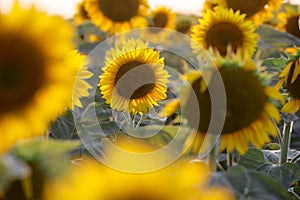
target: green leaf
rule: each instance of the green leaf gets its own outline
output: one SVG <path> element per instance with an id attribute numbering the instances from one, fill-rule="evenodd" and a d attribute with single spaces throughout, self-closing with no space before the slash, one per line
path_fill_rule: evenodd
<path id="1" fill-rule="evenodd" d="M 259 26 L 257 30 L 256 31 L 259 35 L 260 38 L 258 46 L 258 51 L 261 55 L 260 56 L 263 60 L 263 58 L 272 57 L 280 57 L 279 50 L 279 48 L 283 49 L 289 47 L 295 46 L 299 46 L 300 44 L 300 39 L 288 33 L 276 30 L 274 27 L 269 25 L 264 24 L 260 26 Z"/>
<path id="2" fill-rule="evenodd" d="M 23 142 L 18 144 L 12 151 L 12 155 L 13 155 L 27 163 L 31 165 L 38 165 L 44 171 L 46 175 L 52 176 L 55 171 L 59 171 L 64 168 L 64 164 L 68 157 L 68 153 L 81 145 L 80 140 L 64 141 L 53 140 L 49 139 L 37 138 L 38 139 L 27 140 Z"/>
<path id="3" fill-rule="evenodd" d="M 263 166 L 266 162 L 264 155 L 260 150 L 254 148 L 250 148 L 246 153 L 245 155 L 240 158 L 239 163 L 241 165 L 247 168 L 248 169 L 256 169 L 261 166 Z"/>
<path id="4" fill-rule="evenodd" d="M 280 159 L 280 155 L 278 150 L 262 150 L 263 153 L 265 157 L 267 162 L 269 162 L 273 164 L 279 164 Z"/>
<path id="5" fill-rule="evenodd" d="M 29 176 L 30 172 L 30 169 L 28 165 L 21 160 L 11 155 L 8 154 L 1 157 L 0 158 L 0 190 L 2 190 L 9 185 L 12 181 L 22 179 Z"/>
<path id="6" fill-rule="evenodd" d="M 230 168 L 227 172 L 221 173 L 214 173 L 211 183 L 213 185 L 219 185 L 224 186 L 234 191 L 238 199 L 249 200 L 272 200 L 276 199 L 285 200 L 291 200 L 296 199 L 284 189 L 281 185 L 277 183 L 271 178 L 266 175 L 260 173 L 252 170 L 248 170 L 242 167 L 238 166 L 239 167 L 234 167 Z"/>
<path id="7" fill-rule="evenodd" d="M 262 172 L 266 174 L 272 178 L 277 182 L 287 189 L 291 186 L 293 182 L 300 180 L 300 167 L 297 166 L 297 165 L 290 163 L 286 163 L 282 165 L 281 166 L 269 164 L 266 164 L 258 168 L 257 171 Z"/>
<path id="8" fill-rule="evenodd" d="M 287 60 L 283 57 L 282 56 L 278 58 L 268 58 L 263 61 L 262 66 L 266 66 L 268 71 L 271 72 L 279 72 L 286 66 Z"/>
<path id="9" fill-rule="evenodd" d="M 51 124 L 49 132 L 50 136 L 56 139 L 66 140 L 71 139 L 78 139 L 77 131 L 76 130 L 74 121 L 72 113 L 69 109 L 64 115 L 58 117 L 55 122 Z"/>

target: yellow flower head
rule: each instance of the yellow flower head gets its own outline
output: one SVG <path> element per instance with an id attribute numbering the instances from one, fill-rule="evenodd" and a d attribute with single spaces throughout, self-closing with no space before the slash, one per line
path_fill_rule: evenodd
<path id="1" fill-rule="evenodd" d="M 263 22 L 267 19 L 272 17 L 272 12 L 276 10 L 281 6 L 283 1 L 281 0 L 214 0 L 214 2 L 218 5 L 216 9 L 221 8 L 234 9 L 232 10 L 237 11 L 239 10 L 241 14 L 245 14 L 246 15 L 246 19 L 251 19 L 257 26 Z"/>
<path id="2" fill-rule="evenodd" d="M 129 30 L 133 28 L 147 27 L 147 21 L 145 17 L 146 13 L 149 8 L 147 0 L 85 0 L 85 7 L 88 13 L 92 20 L 101 30 L 106 31 L 112 34 L 121 32 Z"/>
<path id="3" fill-rule="evenodd" d="M 74 63 L 75 66 L 81 67 L 82 68 L 76 69 L 76 77 L 74 83 L 73 93 L 72 104 L 70 107 L 73 111 L 75 106 L 82 108 L 82 104 L 79 98 L 86 97 L 89 95 L 88 89 L 91 89 L 92 87 L 88 82 L 87 84 L 86 79 L 91 78 L 93 75 L 93 73 L 88 70 L 87 67 L 86 62 L 84 62 L 85 56 L 81 56 L 82 60 L 82 65 L 80 66 L 79 63 Z"/>
<path id="4" fill-rule="evenodd" d="M 100 77 L 99 87 L 100 86 L 101 93 L 108 104 L 110 104 L 111 108 L 120 111 L 125 111 L 131 113 L 147 113 L 149 109 L 156 105 L 158 101 L 166 98 L 167 83 L 169 76 L 168 72 L 164 68 L 164 59 L 160 57 L 159 52 L 154 50 L 153 48 L 149 48 L 147 43 L 146 43 L 141 40 L 129 39 L 130 40 L 123 41 L 107 52 L 106 56 L 105 65 L 102 69 L 103 73 Z"/>
<path id="5" fill-rule="evenodd" d="M 76 12 L 74 16 L 74 18 L 75 22 L 79 24 L 86 21 L 90 20 L 90 18 L 86 9 L 85 10 L 84 2 L 81 2 L 77 4 Z"/>
<path id="6" fill-rule="evenodd" d="M 189 17 L 179 17 L 176 19 L 175 26 L 175 30 L 181 33 L 185 34 L 189 34 L 192 26 L 192 19 Z"/>
<path id="7" fill-rule="evenodd" d="M 299 22 L 298 22 L 300 15 L 300 6 L 294 8 L 288 5 L 287 5 L 283 8 L 285 8 L 285 11 L 278 14 L 279 24 L 278 22 L 277 28 L 283 31 L 285 31 L 299 38 L 300 38 Z"/>
<path id="8" fill-rule="evenodd" d="M 141 37 L 142 38 L 149 41 L 153 43 L 159 43 L 162 41 L 168 41 L 169 39 L 169 35 L 168 31 L 163 30 L 166 29 L 174 29 L 175 27 L 176 13 L 174 12 L 170 9 L 164 6 L 160 6 L 152 10 L 149 16 L 149 19 L 148 26 L 152 29 L 148 29 L 142 32 Z"/>
<path id="9" fill-rule="evenodd" d="M 218 51 L 222 56 L 225 56 L 229 46 L 235 52 L 240 49 L 242 56 L 251 57 L 256 50 L 257 42 L 257 35 L 255 32 L 255 28 L 254 24 L 250 21 L 244 19 L 246 15 L 241 15 L 239 11 L 234 12 L 232 9 L 228 10 L 220 8 L 215 12 L 210 10 L 203 14 L 203 18 L 199 20 L 199 25 L 194 26 L 192 29 L 192 38 L 197 45 L 191 45 L 197 52 L 198 44 L 205 49 L 213 48 L 213 49 Z"/>
<path id="10" fill-rule="evenodd" d="M 149 23 L 149 27 L 167 28 L 172 29 L 174 28 L 176 17 L 176 13 L 174 12 L 170 9 L 164 6 L 160 6 L 152 10 L 150 15 L 151 21 L 150 25 Z"/>
<path id="11" fill-rule="evenodd" d="M 45 13 L 36 11 L 34 7 L 28 10 L 22 9 L 16 2 L 8 15 L 0 15 L 0 52 L 1 56 L 0 63 L 0 126 L 1 132 L 0 153 L 3 153 L 11 148 L 18 140 L 40 135 L 45 133 L 51 120 L 55 119 L 58 115 L 65 111 L 71 103 L 72 97 L 73 86 L 77 69 L 82 64 L 82 57 L 72 51 L 75 45 L 72 43 L 73 31 L 66 21 L 58 17 L 49 17 Z"/>
<path id="12" fill-rule="evenodd" d="M 280 87 L 284 87 L 287 91 L 291 97 L 291 99 L 282 109 L 283 112 L 293 113 L 299 110 L 300 106 L 300 50 L 297 46 L 297 48 L 292 48 L 295 50 L 288 49 L 287 48 L 286 53 L 288 56 L 287 64 L 280 74 L 279 77 L 279 81 L 276 86 L 279 90 Z"/>
<path id="13" fill-rule="evenodd" d="M 142 200 L 180 200 L 184 199 L 191 200 L 211 200 L 215 199 L 224 200 L 231 200 L 235 199 L 233 195 L 228 189 L 220 187 L 208 187 L 208 182 L 210 178 L 210 174 L 206 165 L 201 162 L 195 162 L 181 161 L 176 163 L 161 170 L 149 173 L 137 174 L 120 172 L 104 166 L 90 160 L 84 165 L 79 168 L 75 168 L 67 176 L 52 182 L 46 186 L 45 197 L 46 200 L 58 199 L 69 200 L 83 199 L 88 200 L 131 200 L 135 199 Z M 115 155 L 111 155 L 116 159 L 127 159 L 121 158 Z"/>
<path id="14" fill-rule="evenodd" d="M 269 134 L 276 136 L 277 132 L 276 127 L 272 120 L 273 118 L 278 122 L 281 118 L 278 110 L 272 103 L 271 99 L 278 99 L 284 101 L 279 92 L 274 88 L 267 86 L 267 79 L 258 70 L 255 63 L 249 59 L 244 61 L 241 59 L 228 56 L 225 58 L 219 58 L 217 62 L 218 70 L 222 78 L 225 89 L 227 106 L 226 111 L 224 126 L 221 133 L 220 146 L 220 152 L 226 148 L 230 153 L 235 149 L 243 155 L 247 150 L 250 142 L 256 147 L 261 148 L 265 143 L 270 142 Z M 191 123 L 192 128 L 196 130 L 191 136 L 191 138 L 195 137 L 194 144 L 190 147 L 194 154 L 198 152 L 204 139 L 210 123 L 215 123 L 210 121 L 211 117 L 211 98 L 206 85 L 201 76 L 192 83 L 193 91 L 197 97 L 201 116 L 199 121 L 193 120 L 191 112 L 195 109 L 195 105 L 192 105 L 188 98 L 184 112 L 185 115 Z M 214 81 L 214 75 L 212 75 L 210 82 Z M 213 71 L 212 74 L 217 73 Z"/>

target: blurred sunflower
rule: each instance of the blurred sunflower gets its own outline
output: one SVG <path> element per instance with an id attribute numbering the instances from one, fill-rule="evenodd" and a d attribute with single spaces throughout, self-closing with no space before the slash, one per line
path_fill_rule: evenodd
<path id="1" fill-rule="evenodd" d="M 282 5 L 283 1 L 281 0 L 214 0 L 217 5 L 217 10 L 219 6 L 220 7 L 229 9 L 233 9 L 233 11 L 237 11 L 239 10 L 241 14 L 245 14 L 246 15 L 246 19 L 252 19 L 256 26 L 260 24 L 265 20 L 272 17 L 272 12 L 278 9 Z"/>
<path id="2" fill-rule="evenodd" d="M 174 29 L 175 27 L 176 13 L 174 12 L 170 9 L 164 6 L 160 6 L 152 10 L 150 14 L 149 19 L 148 27 L 150 27 L 154 29 L 145 30 L 145 31 L 141 36 L 142 38 L 152 42 L 154 43 L 158 43 L 158 42 L 163 40 L 166 41 L 168 40 L 168 32 L 164 31 L 165 28 L 170 29 Z"/>
<path id="3" fill-rule="evenodd" d="M 189 34 L 192 26 L 192 19 L 189 17 L 179 17 L 176 19 L 175 26 L 175 30 L 181 33 L 185 34 Z"/>
<path id="4" fill-rule="evenodd" d="M 74 16 L 74 18 L 75 22 L 79 24 L 84 22 L 90 20 L 90 18 L 87 11 L 84 6 L 84 2 L 79 2 L 81 3 L 78 3 L 76 8 L 76 12 Z"/>
<path id="5" fill-rule="evenodd" d="M 133 28 L 147 27 L 146 13 L 149 8 L 147 0 L 85 0 L 85 7 L 91 19 L 101 30 L 106 31 L 112 34 L 121 32 L 129 30 Z"/>
<path id="6" fill-rule="evenodd" d="M 256 49 L 257 43 L 257 35 L 255 32 L 255 28 L 254 24 L 250 21 L 244 19 L 246 15 L 240 15 L 240 11 L 234 12 L 232 9 L 228 10 L 220 8 L 215 12 L 211 10 L 204 13 L 203 18 L 199 20 L 199 25 L 194 26 L 192 29 L 192 39 L 196 42 L 191 44 L 197 53 L 198 44 L 206 49 L 212 48 L 218 50 L 221 55 L 226 56 L 228 47 L 230 47 L 235 52 L 240 49 L 242 56 L 252 56 Z"/>
<path id="7" fill-rule="evenodd" d="M 224 125 L 221 133 L 220 146 L 220 152 L 226 148 L 230 153 L 235 149 L 242 154 L 246 153 L 250 141 L 256 148 L 261 148 L 265 143 L 271 141 L 268 135 L 277 136 L 276 126 L 271 119 L 274 119 L 278 122 L 281 118 L 278 110 L 272 103 L 271 99 L 277 99 L 284 101 L 279 92 L 274 88 L 267 86 L 268 82 L 266 76 L 257 70 L 256 64 L 250 60 L 242 61 L 242 59 L 236 57 L 230 58 L 220 58 L 220 55 L 218 61 L 218 72 L 221 76 L 224 84 L 227 100 L 227 107 Z M 183 112 L 189 121 L 192 128 L 196 130 L 187 140 L 188 141 L 195 136 L 194 144 L 190 148 L 194 154 L 198 153 L 205 136 L 211 120 L 211 101 L 209 93 L 201 75 L 196 79 L 192 84 L 193 92 L 196 94 L 199 106 L 201 119 L 199 121 L 193 120 L 193 112 L 196 106 L 191 104 L 190 95 L 189 95 L 185 106 Z M 214 82 L 214 75 L 212 75 L 210 82 Z"/>
<path id="8" fill-rule="evenodd" d="M 287 4 L 284 8 L 284 12 L 280 12 L 278 15 L 279 22 L 277 26 L 278 29 L 285 31 L 299 38 L 300 38 L 300 33 L 298 21 L 300 16 L 300 6 L 298 6 L 295 8 L 292 7 L 288 5 Z"/>
<path id="9" fill-rule="evenodd" d="M 282 109 L 283 112 L 293 113 L 300 109 L 300 50 L 299 48 L 290 48 L 285 51 L 288 56 L 287 64 L 280 74 L 279 77 L 280 79 L 276 86 L 276 88 L 284 87 L 287 91 L 291 97 L 291 99 Z"/>
<path id="10" fill-rule="evenodd" d="M 108 104 L 110 104 L 111 108 L 120 111 L 125 111 L 131 113 L 147 113 L 149 109 L 156 105 L 158 101 L 166 98 L 167 83 L 169 76 L 168 72 L 164 68 L 164 58 L 160 58 L 160 54 L 152 48 L 149 48 L 147 43 L 143 42 L 142 40 L 128 39 L 129 40 L 123 41 L 107 52 L 105 60 L 105 65 L 102 69 L 103 73 L 100 77 L 99 87 L 100 86 L 101 93 Z"/>
<path id="11" fill-rule="evenodd" d="M 202 13 L 203 13 L 209 10 L 212 10 L 219 4 L 215 3 L 215 0 L 205 0 L 203 6 Z"/>
<path id="12" fill-rule="evenodd" d="M 82 62 L 82 66 L 78 65 L 81 63 L 74 63 L 75 66 L 78 66 L 82 68 L 76 69 L 76 73 L 75 78 L 73 90 L 73 99 L 71 107 L 71 108 L 73 111 L 75 106 L 82 108 L 82 104 L 79 98 L 86 97 L 89 95 L 88 89 L 91 89 L 92 87 L 87 81 L 86 83 L 86 79 L 91 78 L 93 75 L 93 73 L 88 70 L 87 67 L 86 63 L 84 62 L 85 56 L 82 55 L 81 57 L 82 59 L 81 64 Z"/>
<path id="13" fill-rule="evenodd" d="M 0 15 L 0 52 L 1 56 L 0 63 L 0 122 L 1 132 L 0 153 L 3 153 L 11 148 L 18 140 L 44 134 L 46 131 L 50 122 L 67 109 L 71 102 L 72 92 L 75 76 L 76 65 L 80 65 L 82 61 L 81 57 L 70 52 L 76 46 L 72 43 L 73 31 L 66 21 L 58 17 L 49 17 L 45 13 L 36 11 L 35 8 L 25 10 L 20 7 L 16 2 L 8 15 Z"/>
<path id="14" fill-rule="evenodd" d="M 86 165 L 73 169 L 69 175 L 48 184 L 45 188 L 45 199 L 48 200 L 56 199 L 69 200 L 79 199 L 92 200 L 180 200 L 184 199 L 191 200 L 211 200 L 215 199 L 226 200 L 231 200 L 235 199 L 233 195 L 228 189 L 220 187 L 208 187 L 208 183 L 210 176 L 210 174 L 205 164 L 201 162 L 194 162 L 194 163 L 183 161 L 167 167 L 165 169 L 149 173 L 137 174 L 125 173 L 105 167 L 94 161 L 90 161 Z"/>

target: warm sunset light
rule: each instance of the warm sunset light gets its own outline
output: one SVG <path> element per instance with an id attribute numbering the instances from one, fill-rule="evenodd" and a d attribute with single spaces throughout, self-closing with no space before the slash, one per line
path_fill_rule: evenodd
<path id="1" fill-rule="evenodd" d="M 238 200 L 242 199 L 261 200 L 300 200 L 300 16 L 300 0 L 0 0 L 0 200 Z"/>
<path id="2" fill-rule="evenodd" d="M 76 8 L 76 4 L 82 0 L 19 0 L 20 3 L 25 6 L 30 6 L 33 4 L 37 7 L 41 9 L 46 11 L 51 14 L 56 14 L 64 16 L 66 18 L 70 18 L 72 17 L 74 13 Z M 202 8 L 202 4 L 203 0 L 149 0 L 149 3 L 151 7 L 155 7 L 157 5 L 166 5 L 174 10 L 174 11 L 182 13 L 191 13 L 196 15 L 200 15 L 200 12 Z M 0 0 L 0 11 L 3 12 L 7 12 L 11 6 L 13 4 L 14 0 Z"/>

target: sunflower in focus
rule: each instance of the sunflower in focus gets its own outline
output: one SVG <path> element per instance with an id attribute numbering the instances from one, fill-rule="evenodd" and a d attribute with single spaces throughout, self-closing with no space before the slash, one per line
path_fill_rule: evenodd
<path id="1" fill-rule="evenodd" d="M 76 65 L 81 65 L 82 59 L 80 56 L 71 52 L 75 47 L 72 42 L 73 30 L 66 21 L 58 17 L 49 17 L 45 13 L 37 11 L 33 8 L 26 10 L 21 8 L 16 2 L 8 15 L 0 15 L 0 52 L 1 56 L 0 63 L 0 118 L 1 136 L 0 153 L 6 152 L 19 140 L 35 136 L 44 134 L 46 131 L 50 122 L 67 109 L 71 102 L 72 92 L 75 76 Z"/>
<path id="2" fill-rule="evenodd" d="M 224 126 L 221 133 L 220 146 L 220 151 L 226 149 L 231 153 L 235 148 L 239 153 L 244 154 L 247 150 L 250 142 L 256 147 L 261 148 L 265 143 L 270 142 L 269 134 L 276 137 L 277 131 L 272 119 L 279 123 L 280 116 L 279 112 L 273 104 L 273 99 L 284 101 L 281 95 L 275 88 L 268 86 L 268 80 L 267 76 L 260 72 L 257 68 L 255 63 L 249 59 L 244 61 L 236 56 L 224 58 L 218 55 L 217 67 L 218 65 L 218 72 L 212 72 L 212 74 L 216 73 L 220 73 L 223 81 L 226 93 L 226 98 L 227 105 Z M 192 145 L 189 149 L 195 154 L 197 154 L 206 135 L 211 119 L 211 98 L 208 89 L 202 89 L 207 87 L 201 75 L 191 84 L 194 91 L 197 97 L 201 120 L 193 120 L 195 106 L 190 101 L 190 95 L 183 111 L 194 131 L 187 140 L 190 142 L 190 138 L 196 137 Z M 209 84 L 215 80 L 213 74 Z"/>
<path id="3" fill-rule="evenodd" d="M 199 20 L 199 25 L 194 26 L 192 29 L 192 34 L 191 34 L 193 41 L 192 46 L 195 50 L 199 49 L 199 45 L 205 49 L 211 48 L 218 51 L 222 56 L 225 56 L 229 47 L 235 52 L 240 49 L 242 56 L 248 57 L 252 56 L 256 49 L 257 43 L 257 35 L 255 32 L 255 28 L 254 24 L 250 21 L 245 19 L 245 15 L 241 15 L 239 11 L 234 12 L 232 9 L 228 10 L 220 8 L 215 12 L 211 10 L 204 13 L 203 18 Z"/>
<path id="4" fill-rule="evenodd" d="M 278 14 L 279 24 L 278 22 L 277 28 L 281 30 L 291 34 L 299 38 L 300 38 L 300 33 L 298 21 L 300 16 L 300 6 L 298 6 L 295 8 L 292 7 L 288 5 L 287 5 L 283 8 L 285 8 L 285 11 Z"/>
<path id="5" fill-rule="evenodd" d="M 218 7 L 224 8 L 231 9 L 235 12 L 239 10 L 241 14 L 245 14 L 246 15 L 246 19 L 252 19 L 256 26 L 260 25 L 263 21 L 267 19 L 273 17 L 272 12 L 277 10 L 278 9 L 279 9 L 282 4 L 283 0 L 214 0 L 214 2 L 218 5 L 217 8 L 218 10 Z"/>
<path id="6" fill-rule="evenodd" d="M 105 65 L 102 69 L 103 73 L 100 77 L 99 86 L 104 99 L 106 99 L 106 103 L 110 104 L 111 108 L 120 111 L 125 111 L 131 113 L 147 113 L 149 109 L 156 105 L 158 101 L 166 98 L 166 93 L 169 74 L 164 68 L 164 58 L 161 58 L 159 52 L 154 50 L 153 48 L 149 48 L 147 43 L 141 40 L 129 39 L 116 44 L 115 47 L 108 51 L 105 58 Z"/>
<path id="7" fill-rule="evenodd" d="M 287 64 L 282 71 L 279 76 L 279 81 L 276 86 L 278 89 L 281 87 L 285 88 L 292 99 L 287 103 L 286 103 L 282 109 L 283 112 L 293 113 L 299 110 L 300 106 L 300 49 L 295 47 L 296 48 L 290 48 L 285 51 L 288 56 Z"/>
<path id="8" fill-rule="evenodd" d="M 133 28 L 139 28 L 147 26 L 147 21 L 145 17 L 147 12 L 149 8 L 147 0 L 85 0 L 85 7 L 92 21 L 103 31 L 108 32 L 112 34 L 121 32 L 129 30 Z"/>
<path id="9" fill-rule="evenodd" d="M 87 11 L 84 6 L 84 2 L 79 2 L 81 3 L 78 3 L 76 8 L 76 12 L 74 16 L 74 18 L 75 22 L 79 24 L 84 22 L 90 20 L 90 18 Z"/>

